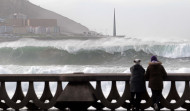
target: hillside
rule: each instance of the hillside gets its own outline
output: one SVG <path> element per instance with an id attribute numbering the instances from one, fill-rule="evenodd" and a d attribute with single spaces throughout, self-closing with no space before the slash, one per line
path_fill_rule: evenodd
<path id="1" fill-rule="evenodd" d="M 58 21 L 58 25 L 60 26 L 61 30 L 61 32 L 79 33 L 83 33 L 84 32 L 89 31 L 88 28 L 68 18 L 51 11 L 45 9 L 31 3 L 27 0 L 0 0 L 0 18 L 6 18 L 10 15 L 14 13 L 22 13 L 28 16 L 28 18 L 32 18 L 51 19 L 57 19 Z"/>

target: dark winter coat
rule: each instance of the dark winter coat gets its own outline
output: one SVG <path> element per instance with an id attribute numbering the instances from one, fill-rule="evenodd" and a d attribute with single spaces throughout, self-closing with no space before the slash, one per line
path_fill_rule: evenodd
<path id="1" fill-rule="evenodd" d="M 136 64 L 130 68 L 131 73 L 130 82 L 130 91 L 133 92 L 145 92 L 145 75 L 144 77 L 145 73 L 145 69 L 141 66 L 142 65 Z"/>
<path id="2" fill-rule="evenodd" d="M 154 90 L 162 90 L 163 88 L 163 82 L 164 78 L 168 75 L 167 74 L 164 68 L 161 64 L 163 63 L 159 62 L 154 62 L 156 63 L 150 62 L 145 75 L 146 77 L 149 81 L 149 88 L 153 89 Z"/>

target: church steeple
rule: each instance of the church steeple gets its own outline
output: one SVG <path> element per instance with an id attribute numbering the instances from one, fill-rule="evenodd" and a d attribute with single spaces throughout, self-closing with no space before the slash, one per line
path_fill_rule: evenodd
<path id="1" fill-rule="evenodd" d="M 113 36 L 116 36 L 116 25 L 115 12 L 115 7 L 114 9 L 114 17 L 113 30 Z"/>

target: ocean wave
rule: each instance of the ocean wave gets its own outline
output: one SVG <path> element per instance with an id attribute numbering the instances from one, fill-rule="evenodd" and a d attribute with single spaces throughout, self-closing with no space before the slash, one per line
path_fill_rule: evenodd
<path id="1" fill-rule="evenodd" d="M 64 50 L 62 50 L 50 47 L 30 47 L 26 46 L 28 47 L 21 47 L 16 49 L 10 48 L 0 48 L 0 64 L 3 65 L 11 65 L 9 64 L 16 65 L 22 65 L 27 66 L 35 65 L 33 66 L 40 65 L 47 65 L 45 66 L 54 65 L 103 65 L 124 66 L 130 66 L 133 64 L 133 60 L 137 58 L 141 59 L 141 63 L 146 66 L 150 60 L 150 57 L 154 54 L 149 54 L 141 50 L 139 51 L 132 49 L 126 50 L 128 51 L 110 53 L 102 50 L 82 50 L 76 53 L 71 53 Z M 189 66 L 190 60 L 190 58 L 171 58 L 163 57 L 159 56 L 158 59 L 165 65 L 172 67 L 176 67 L 185 66 L 183 67 Z"/>
<path id="2" fill-rule="evenodd" d="M 16 50 L 21 49 L 23 49 L 27 47 L 40 48 L 52 48 L 60 50 L 65 51 L 71 54 L 78 54 L 82 52 L 94 52 L 101 51 L 106 53 L 113 54 L 118 53 L 125 54 L 126 51 L 133 50 L 137 52 L 141 51 L 148 54 L 155 55 L 163 57 L 172 58 L 177 58 L 190 57 L 190 42 L 162 42 L 148 41 L 144 41 L 137 39 L 116 38 L 101 38 L 103 39 L 77 40 L 70 40 L 72 39 L 66 40 L 43 41 L 32 39 L 22 39 L 17 41 L 9 42 L 4 42 L 0 44 L 0 50 L 4 49 L 5 48 L 11 48 Z"/>
<path id="3" fill-rule="evenodd" d="M 111 53 L 105 52 L 101 50 L 92 50 L 90 51 L 82 50 L 79 52 L 75 53 L 71 53 L 67 52 L 67 51 L 49 47 L 21 47 L 16 49 L 8 48 L 0 48 L 0 58 L 1 64 L 5 64 L 10 65 L 8 64 L 28 65 L 52 65 L 50 64 L 57 65 L 90 65 L 109 64 L 121 64 L 119 65 L 125 64 L 134 59 L 135 57 L 145 59 L 147 60 L 148 59 L 150 55 L 148 55 L 145 53 L 141 51 L 137 52 L 134 50 L 128 50 L 124 52 L 117 52 Z"/>

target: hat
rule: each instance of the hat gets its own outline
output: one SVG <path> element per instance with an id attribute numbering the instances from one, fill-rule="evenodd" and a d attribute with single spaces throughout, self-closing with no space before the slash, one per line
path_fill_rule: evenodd
<path id="1" fill-rule="evenodd" d="M 158 61 L 156 56 L 152 56 L 151 58 L 151 62 L 157 61 L 156 62 Z"/>
<path id="2" fill-rule="evenodd" d="M 140 63 L 142 61 L 140 59 L 136 59 L 135 58 L 134 63 Z"/>

